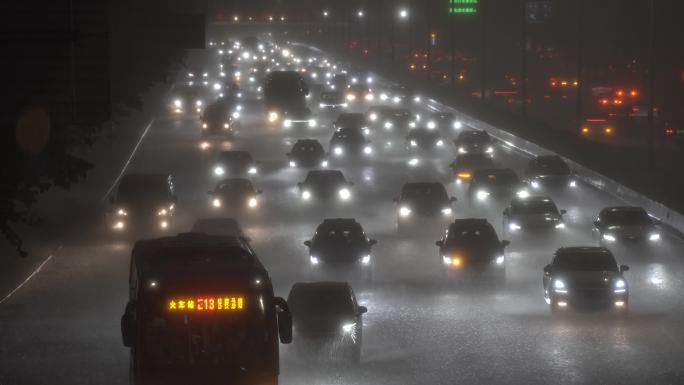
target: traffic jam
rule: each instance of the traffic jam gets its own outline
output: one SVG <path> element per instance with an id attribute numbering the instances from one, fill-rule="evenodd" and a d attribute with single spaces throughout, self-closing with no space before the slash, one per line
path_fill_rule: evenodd
<path id="1" fill-rule="evenodd" d="M 532 268 L 537 295 L 529 301 L 546 304 L 550 323 L 557 317 L 583 317 L 598 313 L 624 321 L 630 316 L 632 270 L 623 257 L 624 248 L 637 248 L 646 254 L 672 235 L 647 210 L 609 199 L 613 204 L 592 209 L 584 205 L 586 191 L 591 189 L 563 157 L 550 153 L 533 156 L 503 141 L 470 119 L 424 95 L 306 45 L 264 35 L 227 37 L 211 41 L 201 55 L 203 66 L 182 69 L 165 102 L 167 118 L 193 122 L 193 147 L 209 168 L 195 172 L 210 177 L 213 183 L 191 187 L 205 198 L 206 214 L 184 229 L 176 219 L 186 203 L 180 198 L 174 170 L 124 174 L 109 199 L 110 211 L 108 222 L 112 236 L 135 238 L 129 274 L 129 299 L 120 322 L 125 347 L 130 347 L 132 377 L 141 383 L 157 378 L 182 378 L 190 372 L 208 376 L 211 367 L 220 367 L 221 376 L 241 376 L 253 383 L 275 383 L 290 359 L 336 361 L 358 366 L 364 359 L 364 320 L 382 311 L 368 294 L 377 285 L 388 285 L 383 276 L 391 252 L 404 248 L 435 272 L 431 279 L 446 293 L 467 285 L 486 285 L 505 293 L 508 285 L 521 284 L 509 274 L 524 266 Z M 308 281 L 284 283 L 257 255 L 262 232 L 250 231 L 266 220 L 286 227 L 299 212 L 319 219 L 307 222 L 307 239 L 286 239 L 302 249 L 302 257 L 285 262 L 295 270 L 306 271 Z M 280 144 L 284 151 L 265 155 L 240 141 L 249 130 L 264 130 L 263 140 Z M 611 135 L 614 126 L 604 118 L 587 119 L 579 130 L 582 136 Z M 289 185 L 289 194 L 278 194 L 281 215 L 265 215 L 276 198 L 269 188 L 275 179 Z M 546 261 L 525 260 L 525 247 L 545 249 Z M 638 95 L 608 95 L 608 91 L 599 98 L 609 104 Z M 391 227 L 391 233 L 377 234 L 378 222 Z M 291 287 L 281 297 L 275 287 Z"/>

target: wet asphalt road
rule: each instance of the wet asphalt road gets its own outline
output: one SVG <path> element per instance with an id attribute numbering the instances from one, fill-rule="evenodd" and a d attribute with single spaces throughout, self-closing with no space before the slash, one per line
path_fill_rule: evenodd
<path id="1" fill-rule="evenodd" d="M 259 208 L 241 219 L 257 253 L 272 276 L 277 294 L 286 296 L 293 282 L 316 280 L 303 241 L 310 239 L 316 226 L 326 217 L 355 217 L 379 244 L 373 249 L 374 277 L 372 284 L 361 284 L 350 277 L 361 304 L 370 309 L 364 318 L 364 344 L 359 367 L 298 361 L 282 346 L 281 383 L 286 384 L 602 384 L 684 384 L 684 266 L 682 238 L 666 232 L 659 243 L 645 246 L 612 247 L 619 264 L 631 265 L 626 277 L 630 285 L 630 314 L 622 318 L 599 313 L 582 313 L 553 318 L 542 297 L 541 272 L 559 246 L 596 245 L 589 228 L 600 208 L 621 203 L 614 198 L 581 184 L 573 191 L 551 194 L 559 207 L 567 210 L 565 230 L 554 236 L 504 235 L 501 228 L 503 204 L 470 205 L 462 187 L 451 183 L 448 167 L 455 154 L 452 146 L 422 157 L 418 166 L 410 167 L 401 132 L 372 132 L 374 154 L 367 159 L 331 161 L 330 168 L 340 169 L 354 184 L 352 201 L 323 207 L 303 202 L 296 193 L 296 183 L 302 181 L 306 171 L 288 168 L 286 154 L 298 138 L 318 138 L 327 149 L 334 113 L 317 113 L 320 126 L 315 129 L 268 128 L 259 100 L 245 101 L 245 123 L 233 143 L 214 143 L 211 149 L 201 150 L 197 119 L 158 115 L 127 169 L 131 172 L 171 172 L 176 176 L 179 215 L 170 232 L 186 231 L 196 218 L 217 215 L 205 193 L 217 182 L 212 172 L 213 154 L 221 148 L 247 149 L 262 163 L 260 173 L 253 178 L 256 187 L 264 191 Z M 28 284 L 0 306 L 0 384 L 120 384 L 128 382 L 128 350 L 122 346 L 118 323 L 125 304 L 129 256 L 135 235 L 115 237 L 99 222 L 76 226 L 56 256 Z M 473 280 L 466 282 L 444 281 L 434 241 L 440 237 L 439 231 L 398 237 L 396 227 L 396 209 L 392 201 L 403 184 L 410 181 L 441 181 L 456 198 L 455 217 L 485 217 L 494 225 L 502 239 L 508 239 L 505 281 Z M 521 172 L 528 159 L 515 151 L 497 145 L 495 161 Z M 456 132 L 444 132 L 449 139 Z M 66 217 L 65 226 L 74 226 Z"/>

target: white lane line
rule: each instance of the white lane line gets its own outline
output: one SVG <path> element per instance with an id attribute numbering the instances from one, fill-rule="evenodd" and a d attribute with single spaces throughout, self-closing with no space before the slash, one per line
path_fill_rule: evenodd
<path id="1" fill-rule="evenodd" d="M 146 135 L 153 124 L 157 118 L 152 118 L 146 127 L 138 141 L 134 147 L 129 157 L 122 167 L 121 171 L 101 199 L 101 201 L 105 201 L 122 177 L 129 165 Z"/>
<path id="2" fill-rule="evenodd" d="M 0 301 L 0 306 L 25 285 L 38 273 L 39 273 L 44 266 L 54 257 L 54 253 L 48 256 L 27 278 L 14 289 L 3 298 Z M 58 252 L 61 248 L 61 245 L 57 249 Z"/>

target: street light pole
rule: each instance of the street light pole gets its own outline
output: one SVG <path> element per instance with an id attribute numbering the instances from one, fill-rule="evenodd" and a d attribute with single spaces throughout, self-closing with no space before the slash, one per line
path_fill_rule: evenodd
<path id="1" fill-rule="evenodd" d="M 576 76 L 577 80 L 576 95 L 576 119 L 578 123 L 578 126 L 583 122 L 583 87 L 584 83 L 583 78 L 583 65 L 584 27 L 584 0 L 578 0 L 577 38 L 578 43 L 577 52 L 577 71 Z"/>
<path id="2" fill-rule="evenodd" d="M 481 63 L 480 84 L 481 100 L 484 101 L 486 100 L 486 85 L 487 63 L 487 15 L 486 0 L 481 0 L 480 4 L 481 30 Z"/>
<path id="3" fill-rule="evenodd" d="M 451 14 L 448 15 L 449 19 L 450 48 L 451 70 L 450 69 L 451 84 L 452 88 L 456 88 L 456 76 L 455 47 L 455 15 Z"/>
<path id="4" fill-rule="evenodd" d="M 393 64 L 395 61 L 395 45 L 396 35 L 395 37 L 396 31 L 396 19 L 397 15 L 395 15 L 396 8 L 395 7 L 395 0 L 392 0 L 391 3 L 391 56 L 391 60 Z"/>
<path id="5" fill-rule="evenodd" d="M 655 168 L 655 159 L 654 144 L 655 134 L 654 115 L 655 93 L 655 77 L 654 73 L 655 61 L 655 19 L 655 0 L 650 0 L 649 23 L 649 37 L 648 66 L 649 88 L 648 113 L 648 129 L 647 140 L 648 148 L 647 152 L 648 160 L 648 167 L 652 172 Z"/>
<path id="6" fill-rule="evenodd" d="M 527 116 L 527 91 L 528 93 L 527 86 L 527 39 L 528 41 L 527 34 L 528 34 L 527 27 L 527 5 L 526 0 L 522 0 L 522 11 L 523 15 L 522 22 L 522 31 L 521 54 L 521 77 L 520 81 L 521 97 L 522 104 L 521 109 L 522 116 L 525 117 Z"/>

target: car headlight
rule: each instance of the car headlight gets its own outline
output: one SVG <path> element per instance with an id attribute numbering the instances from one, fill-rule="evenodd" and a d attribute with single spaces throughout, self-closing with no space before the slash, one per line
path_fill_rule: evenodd
<path id="1" fill-rule="evenodd" d="M 502 265 L 505 261 L 505 256 L 503 255 L 501 255 L 496 257 L 495 262 L 498 265 Z"/>
<path id="2" fill-rule="evenodd" d="M 391 129 L 393 125 L 393 123 L 389 121 L 388 121 L 384 123 L 384 128 L 387 129 Z"/>
<path id="3" fill-rule="evenodd" d="M 214 174 L 218 176 L 224 175 L 225 171 L 223 167 L 219 166 L 218 166 L 214 168 Z"/>
<path id="4" fill-rule="evenodd" d="M 388 99 L 388 95 L 385 93 L 381 93 L 380 95 L 380 99 L 383 101 L 387 100 Z"/>
<path id="5" fill-rule="evenodd" d="M 376 113 L 372 113 L 369 115 L 369 119 L 372 121 L 376 121 L 378 117 Z"/>
<path id="6" fill-rule="evenodd" d="M 366 101 L 373 101 L 374 99 L 374 95 L 369 93 L 364 96 L 364 97 Z"/>
<path id="7" fill-rule="evenodd" d="M 321 167 L 326 168 L 328 167 L 328 162 L 329 161 L 325 160 L 321 162 Z"/>
<path id="8" fill-rule="evenodd" d="M 201 100 L 197 100 L 196 102 L 196 106 L 199 107 L 201 107 L 203 103 Z"/>
<path id="9" fill-rule="evenodd" d="M 350 323 L 342 325 L 342 329 L 343 333 L 348 334 L 349 334 L 353 333 L 356 328 L 356 323 Z"/>
<path id="10" fill-rule="evenodd" d="M 277 112 L 273 111 L 270 111 L 268 115 L 268 120 L 271 124 L 272 123 L 278 120 L 279 116 Z"/>
<path id="11" fill-rule="evenodd" d="M 162 221 L 160 222 L 160 226 L 162 229 L 166 229 L 168 226 L 168 222 L 166 221 Z"/>
<path id="12" fill-rule="evenodd" d="M 291 127 L 292 123 L 291 120 L 287 119 L 285 119 L 283 123 L 283 126 L 287 128 Z"/>
<path id="13" fill-rule="evenodd" d="M 410 208 L 404 206 L 399 209 L 399 215 L 402 217 L 406 217 L 410 215 L 412 211 L 411 210 Z"/>
<path id="14" fill-rule="evenodd" d="M 554 280 L 553 285 L 554 291 L 557 293 L 567 293 L 567 290 L 565 285 L 563 281 L 559 279 L 555 279 L 557 280 Z"/>
<path id="15" fill-rule="evenodd" d="M 310 191 L 306 190 L 305 189 L 302 193 L 302 199 L 306 200 L 310 200 L 311 196 L 311 195 Z"/>
<path id="16" fill-rule="evenodd" d="M 289 161 L 289 166 L 293 168 L 297 166 L 295 161 Z"/>
<path id="17" fill-rule="evenodd" d="M 529 184 L 535 189 L 536 189 L 540 188 L 540 186 L 539 182 L 535 181 L 533 181 Z"/>
<path id="18" fill-rule="evenodd" d="M 411 166 L 417 166 L 419 162 L 419 159 L 417 158 L 413 158 L 409 160 L 408 164 Z"/>
<path id="19" fill-rule="evenodd" d="M 616 241 L 616 237 L 610 234 L 603 234 L 602 239 L 609 242 L 613 242 Z"/>
<path id="20" fill-rule="evenodd" d="M 453 208 L 448 207 L 446 208 L 445 208 L 441 210 L 442 214 L 446 216 L 451 215 L 453 210 L 451 209 Z"/>
<path id="21" fill-rule="evenodd" d="M 316 265 L 320 262 L 318 257 L 314 256 L 310 256 L 310 262 L 312 265 Z"/>
<path id="22" fill-rule="evenodd" d="M 392 99 L 395 104 L 396 104 L 400 103 L 401 99 L 397 96 L 394 96 L 396 97 L 392 97 L 394 98 Z"/>
<path id="23" fill-rule="evenodd" d="M 117 215 L 120 216 L 127 216 L 127 211 L 123 209 L 119 209 L 117 212 Z"/>
<path id="24" fill-rule="evenodd" d="M 577 184 L 575 180 L 573 180 L 569 182 L 569 187 L 572 187 L 573 188 L 577 186 Z"/>
<path id="25" fill-rule="evenodd" d="M 347 200 L 350 198 L 351 194 L 348 188 L 343 188 L 338 191 L 339 195 L 342 200 Z"/>
<path id="26" fill-rule="evenodd" d="M 353 94 L 347 94 L 346 96 L 346 100 L 350 101 L 354 101 L 356 98 L 357 97 Z"/>
<path id="27" fill-rule="evenodd" d="M 372 147 L 368 146 L 365 146 L 363 150 L 364 154 L 368 155 L 372 154 Z"/>
<path id="28" fill-rule="evenodd" d="M 658 233 L 651 233 L 649 236 L 649 240 L 652 241 L 658 241 L 660 238 L 660 234 Z"/>
<path id="29" fill-rule="evenodd" d="M 453 123 L 453 128 L 456 129 L 461 129 L 462 127 L 462 122 L 458 121 L 457 121 Z"/>
<path id="30" fill-rule="evenodd" d="M 318 122 L 314 119 L 309 119 L 308 122 L 309 127 L 313 128 L 316 127 L 317 123 Z"/>
<path id="31" fill-rule="evenodd" d="M 415 140 L 411 140 L 410 142 L 410 146 L 412 147 L 416 147 L 417 146 L 417 142 Z"/>
<path id="32" fill-rule="evenodd" d="M 429 121 L 427 124 L 427 128 L 430 129 L 435 129 L 436 127 L 436 123 L 433 121 Z"/>
<path id="33" fill-rule="evenodd" d="M 516 194 L 518 198 L 524 199 L 529 197 L 530 195 L 528 191 L 526 190 L 518 190 Z"/>
<path id="34" fill-rule="evenodd" d="M 240 112 L 236 111 L 232 113 L 232 117 L 235 119 L 241 118 L 240 117 Z"/>
<path id="35" fill-rule="evenodd" d="M 164 208 L 158 211 L 158 216 L 166 216 L 170 213 L 167 211 L 168 210 Z"/>
<path id="36" fill-rule="evenodd" d="M 563 229 L 565 228 L 565 224 L 563 222 L 561 222 L 557 224 L 555 226 L 556 229 Z"/>
<path id="37" fill-rule="evenodd" d="M 248 173 L 251 174 L 257 174 L 257 169 L 256 167 L 252 167 L 248 169 Z"/>
<path id="38" fill-rule="evenodd" d="M 439 140 L 436 142 L 436 146 L 440 147 L 444 146 L 444 144 L 443 140 L 439 139 L 441 140 Z"/>
<path id="39" fill-rule="evenodd" d="M 324 108 L 327 106 L 323 103 L 319 103 L 319 108 Z"/>
<path id="40" fill-rule="evenodd" d="M 516 223 L 512 222 L 510 223 L 509 224 L 509 230 L 513 232 L 521 229 L 521 226 Z"/>
<path id="41" fill-rule="evenodd" d="M 221 199 L 216 198 L 214 200 L 213 198 L 212 205 L 215 207 L 221 207 L 222 205 L 221 201 L 219 200 Z"/>
<path id="42" fill-rule="evenodd" d="M 468 151 L 464 148 L 466 147 L 460 146 L 458 149 L 458 153 L 461 154 L 466 154 L 467 152 Z"/>
<path id="43" fill-rule="evenodd" d="M 175 107 L 180 108 L 182 105 L 182 101 L 179 99 L 175 99 L 173 103 Z"/>
<path id="44" fill-rule="evenodd" d="M 341 105 L 343 108 L 347 108 L 348 106 L 349 105 L 345 102 L 346 103 L 342 103 Z"/>
<path id="45" fill-rule="evenodd" d="M 415 121 L 411 121 L 410 123 L 409 121 L 409 126 L 410 128 L 414 128 L 416 127 L 416 123 Z"/>
<path id="46" fill-rule="evenodd" d="M 625 293 L 626 291 L 626 283 L 623 279 L 619 279 L 615 281 L 614 286 L 614 293 Z"/>
<path id="47" fill-rule="evenodd" d="M 364 255 L 360 260 L 363 265 L 369 265 L 371 260 L 371 256 L 369 255 Z"/>
<path id="48" fill-rule="evenodd" d="M 227 129 L 231 126 L 227 123 L 224 123 L 223 127 L 225 128 L 223 129 Z"/>
<path id="49" fill-rule="evenodd" d="M 486 200 L 489 197 L 490 193 L 486 191 L 482 190 L 481 190 L 476 193 L 477 200 L 478 199 L 482 201 Z"/>
<path id="50" fill-rule="evenodd" d="M 257 207 L 258 203 L 257 199 L 253 197 L 248 200 L 248 207 L 253 208 Z"/>
<path id="51" fill-rule="evenodd" d="M 202 126 L 203 129 L 205 129 L 209 126 L 208 125 L 207 123 L 203 123 Z"/>
<path id="52" fill-rule="evenodd" d="M 486 152 L 488 154 L 492 154 L 494 152 L 494 148 L 491 146 L 489 147 L 487 147 Z"/>
<path id="53" fill-rule="evenodd" d="M 334 154 L 338 156 L 342 155 L 344 151 L 343 151 L 342 147 L 337 146 L 337 147 L 334 148 Z"/>

